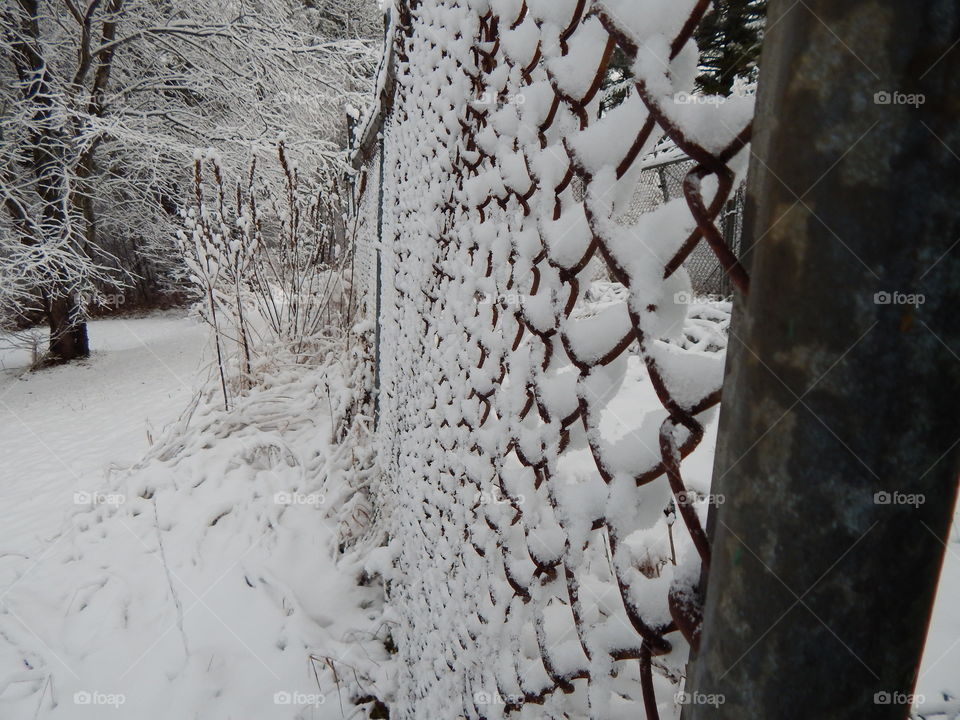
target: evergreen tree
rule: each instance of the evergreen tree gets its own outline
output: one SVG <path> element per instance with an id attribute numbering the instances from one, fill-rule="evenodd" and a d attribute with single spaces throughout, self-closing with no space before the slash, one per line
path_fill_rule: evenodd
<path id="1" fill-rule="evenodd" d="M 601 116 L 605 114 L 623 102 L 632 90 L 632 72 L 630 66 L 630 59 L 619 46 L 616 46 L 611 55 L 601 88 L 601 107 L 600 112 Z"/>
<path id="2" fill-rule="evenodd" d="M 747 77 L 755 72 L 760 53 L 767 4 L 767 0 L 714 0 L 714 6 L 706 15 L 696 33 L 696 38 L 701 54 L 701 73 L 697 81 L 698 88 L 709 94 L 729 95 L 736 77 Z"/>

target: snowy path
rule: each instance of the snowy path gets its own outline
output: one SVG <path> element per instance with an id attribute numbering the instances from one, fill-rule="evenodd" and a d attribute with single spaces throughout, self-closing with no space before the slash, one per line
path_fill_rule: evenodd
<path id="1" fill-rule="evenodd" d="M 341 669 L 355 665 L 354 653 L 377 653 L 367 642 L 345 642 L 353 633 L 369 639 L 383 632 L 377 587 L 357 588 L 359 568 L 347 562 L 343 571 L 334 563 L 337 523 L 325 513 L 329 425 L 322 369 L 276 360 L 277 374 L 249 396 L 237 398 L 229 413 L 200 404 L 187 429 L 161 437 L 161 429 L 179 416 L 205 378 L 203 359 L 208 330 L 182 317 L 163 315 L 148 318 L 98 321 L 89 328 L 95 353 L 89 361 L 27 374 L 12 369 L 26 361 L 7 352 L 0 361 L 0 485 L 0 718 L 44 718 L 50 720 L 240 720 L 332 719 L 341 717 L 336 685 L 317 686 L 328 658 Z M 75 502 L 77 492 L 119 493 L 120 504 Z M 157 441 L 146 461 L 148 421 Z M 109 471 L 138 463 L 131 473 Z"/>
<path id="2" fill-rule="evenodd" d="M 93 354 L 88 361 L 24 374 L 25 355 L 7 352 L 2 359 L 5 369 L 0 377 L 0 552 L 30 553 L 59 529 L 66 512 L 73 508 L 74 491 L 99 489 L 109 464 L 128 465 L 138 461 L 148 447 L 147 422 L 156 432 L 183 412 L 192 394 L 206 338 L 206 329 L 187 318 L 168 314 L 140 318 L 97 320 L 89 325 Z"/>

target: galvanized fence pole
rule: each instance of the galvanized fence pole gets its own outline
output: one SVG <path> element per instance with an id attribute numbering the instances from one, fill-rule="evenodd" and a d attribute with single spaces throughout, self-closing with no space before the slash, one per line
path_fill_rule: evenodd
<path id="1" fill-rule="evenodd" d="M 374 373 L 374 429 L 378 428 L 380 413 L 380 393 L 381 345 L 381 315 L 382 279 L 383 214 L 385 157 L 385 128 L 380 132 L 378 153 L 379 157 L 377 215 L 376 281 L 375 296 L 375 354 Z"/>
<path id="2" fill-rule="evenodd" d="M 723 718 L 893 720 L 907 717 L 956 496 L 960 433 L 960 4 L 938 0 L 771 0 L 763 57 L 743 242 L 753 278 L 749 298 L 738 298 L 732 332 L 712 492 L 725 500 L 708 523 L 713 545 L 700 650 L 690 669 L 685 717 L 697 720 Z"/>

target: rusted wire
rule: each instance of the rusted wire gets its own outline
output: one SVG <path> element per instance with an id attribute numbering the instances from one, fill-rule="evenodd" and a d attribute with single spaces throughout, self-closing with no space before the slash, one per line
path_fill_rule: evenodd
<path id="1" fill-rule="evenodd" d="M 392 58 L 399 76 L 384 125 L 388 141 L 405 142 L 398 129 L 436 123 L 437 142 L 388 150 L 391 190 L 385 199 L 391 219 L 384 247 L 390 247 L 391 299 L 381 321 L 394 324 L 404 357 L 420 357 L 425 377 L 409 377 L 402 366 L 384 370 L 384 390 L 390 397 L 380 440 L 393 492 L 420 506 L 394 522 L 398 541 L 417 545 L 435 568 L 447 568 L 447 576 L 430 590 L 410 579 L 414 554 L 395 562 L 407 576 L 391 583 L 392 598 L 400 608 L 473 608 L 447 642 L 450 647 L 481 648 L 481 656 L 506 656 L 513 676 L 497 675 L 495 689 L 483 684 L 493 670 L 469 666 L 460 685 L 463 707 L 450 716 L 491 717 L 490 708 L 469 699 L 478 689 L 493 690 L 506 699 L 493 714 L 509 715 L 527 704 L 542 705 L 597 681 L 596 670 L 634 662 L 640 699 L 649 720 L 658 717 L 652 672 L 681 638 L 695 647 L 700 636 L 698 599 L 674 587 L 663 593 L 671 617 L 648 617 L 635 601 L 658 568 L 625 567 L 616 561 L 631 529 L 602 510 L 591 517 L 587 531 L 573 528 L 559 478 L 574 439 L 583 444 L 609 493 L 619 492 L 625 470 L 602 439 L 599 424 L 607 398 L 594 396 L 593 381 L 637 353 L 665 414 L 655 441 L 659 459 L 627 471 L 634 489 L 665 482 L 702 565 L 709 566 L 710 546 L 683 475 L 683 462 L 704 440 L 703 415 L 720 402 L 719 380 L 694 397 L 678 397 L 656 348 L 655 318 L 663 308 L 622 300 L 627 323 L 596 352 L 583 352 L 575 333 L 576 307 L 590 264 L 599 262 L 628 292 L 643 297 L 640 281 L 609 230 L 610 210 L 599 187 L 612 181 L 591 168 L 576 141 L 597 122 L 596 99 L 616 48 L 633 62 L 642 48 L 607 4 L 582 0 L 558 4 L 570 10 L 558 33 L 548 34 L 528 2 L 493 4 L 517 10 L 504 18 L 489 8 L 479 15 L 455 1 L 401 3 Z M 691 229 L 670 255 L 659 259 L 659 278 L 670 279 L 699 244 L 707 243 L 739 291 L 747 292 L 750 280 L 716 223 L 734 188 L 732 161 L 750 142 L 750 124 L 743 125 L 723 148 L 712 149 L 672 120 L 665 103 L 640 77 L 634 87 L 647 112 L 632 137 L 615 139 L 622 155 L 607 160 L 617 183 L 630 183 L 645 151 L 665 135 L 692 163 L 682 185 Z M 586 617 L 582 582 L 587 551 L 611 557 L 607 581 L 632 634 L 618 644 L 596 640 L 604 617 Z M 435 77 L 438 93 L 466 78 L 471 96 L 456 112 L 456 133 L 406 74 Z M 510 623 L 519 617 L 531 628 L 543 683 L 533 684 L 516 637 L 490 648 L 494 622 Z M 536 115 L 519 113 L 520 126 L 504 130 L 495 114 L 516 96 L 541 96 L 547 86 L 551 94 L 535 126 L 523 125 Z M 571 635 L 583 655 L 582 665 L 559 657 L 549 625 L 558 603 L 569 609 Z M 448 618 L 426 619 L 410 610 L 405 651 L 413 664 L 425 647 L 421 635 L 449 631 Z M 421 207 L 401 190 L 417 188 L 409 173 L 411 153 L 432 173 L 422 180 L 444 197 L 436 207 Z M 669 44 L 669 62 L 684 52 L 709 3 L 698 0 Z M 591 67 L 592 79 L 576 93 L 552 73 L 557 61 L 572 58 Z M 479 286 L 521 294 L 525 302 L 457 303 L 456 292 Z M 537 49 L 522 63 L 505 50 L 504 34 L 522 27 L 537 34 Z M 555 221 L 582 230 L 584 240 L 562 257 L 550 243 L 547 226 Z M 409 245 L 403 229 L 432 222 L 433 251 Z M 559 357 L 569 361 L 573 380 L 560 391 L 546 391 Z M 450 71 L 443 39 L 460 40 L 473 32 L 468 50 Z M 450 574 L 464 574 L 486 587 L 486 598 L 467 598 Z M 538 531 L 556 527 L 564 539 L 562 553 L 538 543 Z M 554 153 L 561 172 L 556 178 L 540 171 L 544 152 Z M 492 170 L 500 179 L 478 198 L 469 191 Z M 431 433 L 431 449 L 421 452 L 403 438 Z M 462 503 L 472 489 L 480 497 L 495 490 L 500 501 Z M 438 335 L 441 317 L 460 330 L 456 339 Z M 435 29 L 445 10 L 465 25 Z M 463 671 L 455 652 L 444 660 L 451 673 Z M 414 283 L 404 267 L 429 270 Z M 429 468 L 426 477 L 411 476 L 421 464 Z M 605 38 L 597 53 L 597 25 Z M 551 704 L 550 716 L 568 716 Z M 433 496 L 450 498 L 451 504 L 430 501 Z M 535 504 L 517 488 L 536 494 Z"/>

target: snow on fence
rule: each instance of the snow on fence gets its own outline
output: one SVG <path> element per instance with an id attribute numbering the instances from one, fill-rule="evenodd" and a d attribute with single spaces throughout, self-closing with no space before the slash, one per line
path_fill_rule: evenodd
<path id="1" fill-rule="evenodd" d="M 380 373 L 378 442 L 383 478 L 377 502 L 391 542 L 369 562 L 385 578 L 397 652 L 388 701 L 396 718 L 621 717 L 673 717 L 689 651 L 699 637 L 700 572 L 711 560 L 705 525 L 710 496 L 711 439 L 722 384 L 727 304 L 696 304 L 684 262 L 706 247 L 742 292 L 749 280 L 717 223 L 746 168 L 753 98 L 739 96 L 712 103 L 689 103 L 698 58 L 692 35 L 709 4 L 705 0 L 408 0 L 393 8 L 376 109 L 357 135 L 357 260 L 368 311 L 378 315 Z M 666 137 L 688 158 L 680 196 L 670 195 L 647 212 L 630 214 L 647 155 Z M 636 92 L 600 116 L 598 92 L 615 49 L 630 58 Z"/>
<path id="2" fill-rule="evenodd" d="M 617 221 L 626 224 L 635 224 L 641 214 L 654 211 L 670 200 L 683 197 L 683 182 L 688 173 L 697 165 L 675 149 L 666 157 L 655 151 L 642 160 L 642 167 L 631 202 L 626 212 Z M 718 257 L 706 242 L 699 242 L 683 261 L 683 267 L 689 274 L 693 293 L 697 296 L 711 296 L 727 298 L 733 295 L 733 285 Z M 736 257 L 740 257 L 745 194 L 745 187 L 742 182 L 732 194 L 715 222 L 727 246 Z"/>

